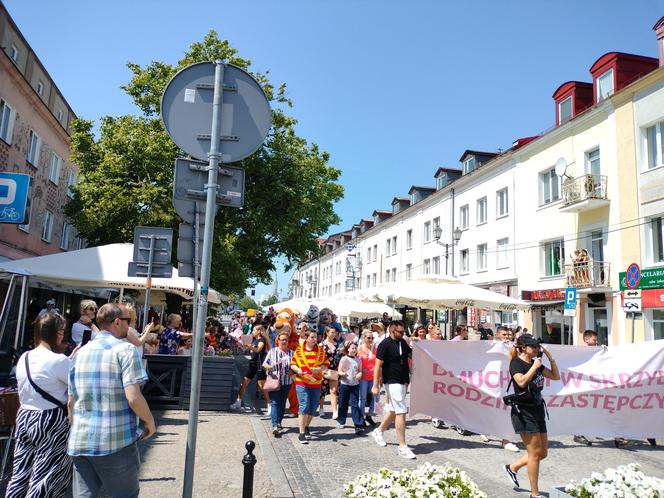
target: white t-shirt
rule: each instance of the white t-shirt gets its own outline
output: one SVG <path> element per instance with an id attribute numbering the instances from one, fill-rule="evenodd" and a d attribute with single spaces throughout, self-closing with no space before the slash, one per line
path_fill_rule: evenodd
<path id="1" fill-rule="evenodd" d="M 50 410 L 58 407 L 44 399 L 32 386 L 27 377 L 25 366 L 25 356 L 29 353 L 28 359 L 32 379 L 37 386 L 66 405 L 67 400 L 68 378 L 70 366 L 69 358 L 62 354 L 55 353 L 42 347 L 38 347 L 31 351 L 24 353 L 20 358 L 16 366 L 16 375 L 18 383 L 20 403 L 22 408 L 29 410 Z"/>
<path id="2" fill-rule="evenodd" d="M 77 321 L 72 326 L 72 331 L 71 333 L 72 339 L 78 346 L 82 342 L 83 336 L 83 332 L 86 330 L 92 330 L 91 341 L 97 336 L 97 332 L 92 329 L 90 325 L 84 325 Z"/>

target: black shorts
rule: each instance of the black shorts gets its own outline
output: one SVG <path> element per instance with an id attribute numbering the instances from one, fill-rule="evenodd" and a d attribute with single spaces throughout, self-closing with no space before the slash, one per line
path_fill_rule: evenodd
<path id="1" fill-rule="evenodd" d="M 259 368 L 258 364 L 252 364 L 250 363 L 247 371 L 244 377 L 251 380 L 258 374 L 257 380 L 262 381 L 266 380 L 266 372 L 261 368 Z"/>
<path id="2" fill-rule="evenodd" d="M 534 406 L 512 406 L 511 413 L 511 420 L 515 433 L 547 433 L 547 430 L 545 416 L 545 409 L 544 405 L 538 405 Z"/>

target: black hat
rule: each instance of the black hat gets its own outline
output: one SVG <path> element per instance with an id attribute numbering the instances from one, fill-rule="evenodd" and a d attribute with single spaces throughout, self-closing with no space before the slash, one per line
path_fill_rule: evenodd
<path id="1" fill-rule="evenodd" d="M 526 346 L 532 346 L 537 347 L 541 344 L 541 340 L 536 338 L 530 334 L 523 334 L 516 340 L 516 345 L 521 347 Z"/>

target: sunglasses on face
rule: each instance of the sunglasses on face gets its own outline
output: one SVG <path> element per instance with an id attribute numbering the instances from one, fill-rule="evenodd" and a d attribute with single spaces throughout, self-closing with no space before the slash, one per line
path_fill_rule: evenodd
<path id="1" fill-rule="evenodd" d="M 118 319 L 124 321 L 128 324 L 131 322 L 131 317 L 118 317 Z"/>

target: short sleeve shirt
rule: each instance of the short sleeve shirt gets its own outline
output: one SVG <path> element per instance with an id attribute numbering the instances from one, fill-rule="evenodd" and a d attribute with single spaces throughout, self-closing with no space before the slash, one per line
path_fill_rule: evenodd
<path id="1" fill-rule="evenodd" d="M 514 380 L 512 384 L 513 384 L 515 395 L 525 391 L 529 391 L 534 402 L 538 404 L 542 402 L 542 397 L 541 392 L 544 386 L 544 377 L 542 373 L 545 366 L 541 366 L 531 380 L 526 388 L 521 388 Z M 513 379 L 515 374 L 526 374 L 532 366 L 532 364 L 524 361 L 520 357 L 516 357 L 510 361 L 510 375 Z"/>
<path id="2" fill-rule="evenodd" d="M 163 354 L 176 355 L 181 339 L 181 334 L 176 330 L 168 327 L 163 330 L 160 340 L 159 347 L 159 354 Z"/>
<path id="3" fill-rule="evenodd" d="M 409 369 L 408 360 L 411 354 L 411 348 L 404 339 L 397 341 L 388 336 L 378 345 L 376 352 L 376 358 L 382 361 L 382 375 L 383 383 L 409 384 Z"/>
<path id="4" fill-rule="evenodd" d="M 78 352 L 69 373 L 69 394 L 73 399 L 73 424 L 71 428 L 68 443 L 68 454 L 72 456 L 101 456 L 114 453 L 135 442 L 139 438 L 137 416 L 129 406 L 124 390 L 127 386 L 147 382 L 147 377 L 139 353 L 133 345 L 102 330 L 96 338 Z"/>

